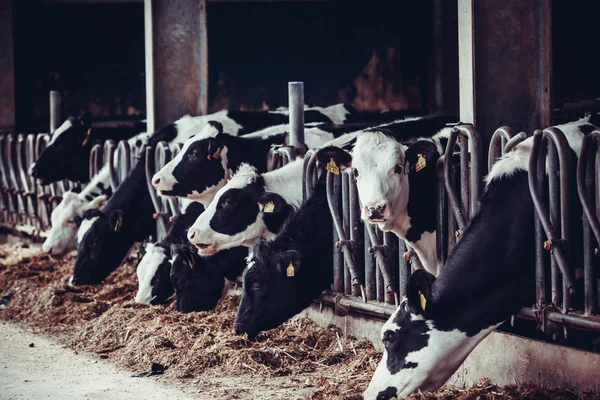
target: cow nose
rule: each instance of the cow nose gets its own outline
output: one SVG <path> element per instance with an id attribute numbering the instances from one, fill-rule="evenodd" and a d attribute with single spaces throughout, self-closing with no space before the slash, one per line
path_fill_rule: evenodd
<path id="1" fill-rule="evenodd" d="M 191 227 L 188 231 L 188 235 L 187 233 L 188 238 L 190 241 L 194 239 L 196 235 L 196 230 L 192 228 Z"/>
<path id="2" fill-rule="evenodd" d="M 159 184 L 160 182 L 160 178 L 158 177 L 154 177 L 153 181 L 152 182 L 154 186 L 155 184 L 155 186 Z"/>
<path id="3" fill-rule="evenodd" d="M 383 215 L 386 209 L 386 204 L 382 204 L 384 205 L 379 205 L 371 206 L 367 207 L 368 215 L 369 219 L 379 219 L 383 218 Z"/>

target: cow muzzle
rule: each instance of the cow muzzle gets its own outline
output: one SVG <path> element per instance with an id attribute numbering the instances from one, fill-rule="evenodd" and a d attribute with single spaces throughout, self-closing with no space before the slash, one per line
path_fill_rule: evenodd
<path id="1" fill-rule="evenodd" d="M 385 212 L 387 208 L 386 204 L 382 204 L 384 205 L 377 205 L 365 207 L 365 214 L 370 222 L 382 222 L 386 221 L 385 214 Z"/>

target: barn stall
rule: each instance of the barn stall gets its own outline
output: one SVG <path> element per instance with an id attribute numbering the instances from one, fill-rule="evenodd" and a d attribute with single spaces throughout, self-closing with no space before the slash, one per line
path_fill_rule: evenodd
<path id="1" fill-rule="evenodd" d="M 531 134 L 535 139 L 532 165 L 543 166 L 546 158 L 552 170 L 561 171 L 545 181 L 535 169 L 530 170 L 531 189 L 536 209 L 536 300 L 481 343 L 449 382 L 461 386 L 479 382 L 471 395 L 499 395 L 498 385 L 516 384 L 567 388 L 562 397 L 591 390 L 598 393 L 596 341 L 599 328 L 597 280 L 600 201 L 598 178 L 598 131 L 591 132 L 584 142 L 578 162 L 569 159 L 563 134 L 550 125 L 573 120 L 585 112 L 597 112 L 597 78 L 577 61 L 570 46 L 573 10 L 558 2 L 541 2 L 531 9 L 518 2 L 454 3 L 432 1 L 420 20 L 429 24 L 431 39 L 426 52 L 433 61 L 428 66 L 412 66 L 427 70 L 417 88 L 419 101 L 395 102 L 376 92 L 374 101 L 364 101 L 363 108 L 388 106 L 429 111 L 459 107 L 461 124 L 455 125 L 444 156 L 438 163 L 437 258 L 446 261 L 475 212 L 483 178 L 497 159 Z M 181 316 L 172 306 L 145 308 L 131 302 L 135 291 L 134 257 L 101 287 L 81 290 L 66 285 L 73 257 L 55 260 L 21 244 L 4 250 L 3 291 L 12 297 L 2 315 L 59 333 L 81 327 L 69 340 L 75 348 L 89 350 L 138 370 L 156 361 L 172 367 L 166 372 L 178 377 L 193 377 L 213 367 L 219 372 L 262 377 L 290 376 L 294 386 L 307 388 L 307 398 L 359 398 L 380 358 L 370 344 L 350 336 L 367 338 L 380 349 L 379 328 L 395 309 L 410 275 L 419 264 L 414 252 L 390 233 L 384 233 L 360 221 L 356 184 L 348 174 L 328 173 L 328 202 L 335 221 L 332 242 L 335 249 L 333 285 L 304 315 L 322 325 L 337 324 L 323 331 L 307 320 L 295 320 L 251 343 L 232 334 L 235 300 L 225 301 L 216 312 Z M 201 114 L 209 111 L 208 57 L 213 48 L 206 38 L 211 2 L 151 2 L 144 3 L 146 38 L 146 115 L 150 131 L 187 113 Z M 78 184 L 63 181 L 43 188 L 25 173 L 49 139 L 45 134 L 14 135 L 9 128 L 2 138 L 2 222 L 7 228 L 35 238 L 50 226 L 50 213 L 65 191 Z M 135 164 L 138 149 L 110 141 L 94 147 L 90 156 L 91 173 L 107 161 L 112 167 L 110 184 L 116 188 Z M 584 265 L 579 287 L 574 282 L 573 245 L 568 236 L 570 199 L 575 197 L 583 209 Z M 156 209 L 157 237 L 160 241 L 180 208 L 178 202 L 159 198 L 147 182 Z M 283 103 L 286 97 L 273 100 L 247 95 L 229 96 L 217 92 L 213 98 L 213 110 L 223 106 L 244 108 Z M 147 179 L 178 152 L 161 143 L 154 149 L 146 149 Z M 291 95 L 299 85 L 290 84 L 290 125 L 302 127 L 300 108 L 316 86 L 306 79 L 306 93 Z M 298 149 L 292 146 L 274 149 L 270 157 L 271 169 L 292 161 Z M 50 93 L 50 133 L 63 119 L 60 93 Z M 305 193 L 311 188 L 318 167 L 315 155 L 309 151 L 305 159 Z M 355 80 L 355 105 L 361 104 L 360 91 L 377 84 L 378 78 Z M 372 7 L 362 2 L 334 1 L 331 9 L 355 6 L 360 10 Z M 183 25 L 187 40 L 181 40 L 170 33 L 174 21 Z M 432 396 L 454 397 L 463 392 L 448 389 Z M 505 396 L 534 397 L 528 388 Z M 23 286 L 33 289 L 26 296 L 13 291 Z M 322 101 L 341 100 L 320 94 L 313 97 Z M 179 62 L 173 62 L 178 54 L 195 54 Z M 173 86 L 185 76 L 185 87 Z M 584 39 L 594 36 L 577 30 Z M 52 2 L 42 2 L 45 7 L 58 6 Z M 301 128 L 295 135 L 302 144 Z M 268 97 L 269 88 L 258 92 Z M 460 91 L 459 105 L 453 96 Z M 285 88 L 285 79 L 275 84 Z"/>

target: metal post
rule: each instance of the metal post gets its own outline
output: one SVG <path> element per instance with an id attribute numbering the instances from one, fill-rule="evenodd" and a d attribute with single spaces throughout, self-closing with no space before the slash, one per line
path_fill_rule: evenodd
<path id="1" fill-rule="evenodd" d="M 289 82 L 288 85 L 289 109 L 290 139 L 289 144 L 302 154 L 304 153 L 304 146 L 305 142 L 304 133 L 304 89 L 303 82 Z"/>
<path id="2" fill-rule="evenodd" d="M 52 133 L 59 127 L 62 122 L 62 105 L 61 92 L 57 91 L 50 91 L 49 99 L 50 109 L 50 133 Z"/>

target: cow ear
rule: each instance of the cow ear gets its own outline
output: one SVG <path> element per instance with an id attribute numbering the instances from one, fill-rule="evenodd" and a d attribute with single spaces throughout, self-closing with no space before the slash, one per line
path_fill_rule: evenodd
<path id="1" fill-rule="evenodd" d="M 261 211 L 267 214 L 276 214 L 287 211 L 289 208 L 289 206 L 285 200 L 279 195 L 275 193 L 271 192 L 265 192 L 260 196 L 259 203 L 259 207 Z"/>
<path id="2" fill-rule="evenodd" d="M 348 152 L 338 147 L 334 146 L 328 146 L 321 149 L 317 152 L 317 158 L 319 162 L 325 166 L 327 171 L 338 174 L 340 170 L 351 167 L 352 163 L 352 155 Z"/>
<path id="3" fill-rule="evenodd" d="M 92 115 L 88 112 L 84 112 L 80 117 L 79 119 L 82 126 L 86 129 L 90 128 L 92 123 Z"/>
<path id="4" fill-rule="evenodd" d="M 289 278 L 296 276 L 301 268 L 302 264 L 302 255 L 298 252 L 294 250 L 288 250 L 281 254 L 278 261 L 276 264 L 279 271 L 285 276 Z"/>
<path id="5" fill-rule="evenodd" d="M 106 195 L 100 195 L 95 198 L 90 202 L 86 208 L 87 209 L 96 209 L 101 210 L 104 206 L 107 203 L 108 199 Z"/>
<path id="6" fill-rule="evenodd" d="M 420 172 L 426 169 L 431 171 L 435 171 L 437 161 L 440 156 L 436 146 L 432 141 L 420 140 L 410 146 L 405 152 L 405 158 L 408 169 L 408 173 Z"/>
<path id="7" fill-rule="evenodd" d="M 223 149 L 224 145 L 223 141 L 218 137 L 214 137 L 216 138 L 209 138 L 208 140 L 207 153 L 207 158 L 208 160 L 215 159 L 220 159 L 221 157 L 221 153 Z"/>
<path id="8" fill-rule="evenodd" d="M 431 301 L 432 285 L 436 278 L 434 276 L 423 269 L 417 269 L 410 277 L 407 285 L 406 294 L 409 308 L 414 314 L 427 315 L 428 309 L 428 305 L 432 305 Z"/>
<path id="9" fill-rule="evenodd" d="M 113 210 L 109 215 L 109 222 L 115 232 L 119 232 L 122 228 L 122 222 L 123 216 L 122 218 L 123 213 L 122 210 Z"/>

